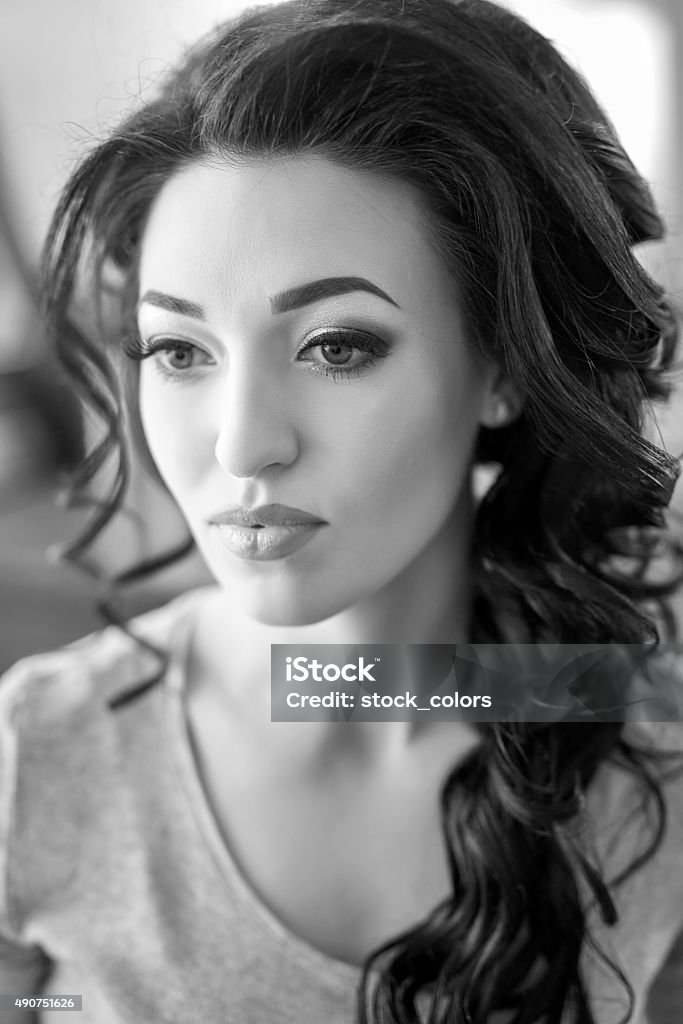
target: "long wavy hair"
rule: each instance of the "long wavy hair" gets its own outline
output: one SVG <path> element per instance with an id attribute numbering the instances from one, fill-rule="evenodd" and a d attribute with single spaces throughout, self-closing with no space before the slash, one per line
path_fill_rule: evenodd
<path id="1" fill-rule="evenodd" d="M 63 556 L 85 565 L 87 548 L 112 518 L 124 510 L 131 457 L 128 438 L 152 474 L 156 473 L 142 433 L 136 399 L 138 367 L 119 358 L 132 324 L 141 233 L 151 204 L 169 178 L 188 162 L 224 155 L 250 159 L 316 153 L 338 164 L 412 184 L 425 202 L 425 228 L 461 291 L 474 344 L 501 367 L 525 397 L 521 415 L 506 428 L 479 432 L 475 462 L 496 464 L 499 475 L 478 506 L 473 539 L 475 582 L 471 637 L 474 641 L 657 644 L 662 627 L 674 636 L 669 598 L 681 580 L 681 550 L 667 529 L 665 514 L 679 469 L 677 461 L 643 436 L 651 401 L 667 397 L 676 341 L 676 320 L 664 295 L 634 255 L 633 245 L 663 234 L 652 197 L 585 83 L 544 38 L 513 13 L 482 0 L 293 0 L 248 11 L 201 42 L 143 105 L 82 161 L 63 192 L 45 245 L 45 311 L 59 356 L 87 406 L 104 423 L 103 435 L 72 475 L 71 501 L 94 501 L 92 519 Z M 452 879 L 452 895 L 423 922 L 373 953 L 365 965 L 358 994 L 358 1021 L 416 1024 L 418 993 L 431 993 L 431 1024 L 486 1021 L 495 1011 L 511 1011 L 511 1024 L 596 1024 L 581 967 L 581 951 L 591 939 L 582 885 L 607 925 L 619 920 L 613 890 L 657 850 L 667 823 L 660 767 L 668 754 L 626 739 L 623 723 L 500 723 L 477 724 L 483 743 L 448 776 L 442 791 L 442 820 Z M 610 879 L 579 838 L 587 786 L 607 759 L 630 773 L 647 810 L 656 811 L 650 844 L 620 876 Z M 153 572 L 192 549 L 190 538 L 177 549 L 117 575 L 118 584 Z M 107 466 L 110 493 L 93 500 L 92 484 Z M 626 988 L 632 1010 L 634 989 L 618 964 L 611 964 Z"/>

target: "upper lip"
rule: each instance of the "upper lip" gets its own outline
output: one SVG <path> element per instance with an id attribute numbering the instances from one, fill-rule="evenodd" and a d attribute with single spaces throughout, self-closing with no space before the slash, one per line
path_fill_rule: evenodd
<path id="1" fill-rule="evenodd" d="M 321 519 L 303 510 L 282 504 L 275 503 L 260 506 L 250 509 L 243 506 L 232 506 L 210 516 L 208 520 L 210 524 L 224 524 L 248 527 L 259 526 L 284 526 L 323 523 Z"/>

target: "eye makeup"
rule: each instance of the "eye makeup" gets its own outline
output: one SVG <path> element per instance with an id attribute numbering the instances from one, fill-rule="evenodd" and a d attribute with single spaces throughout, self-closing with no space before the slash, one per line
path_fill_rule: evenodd
<path id="1" fill-rule="evenodd" d="M 151 358 L 155 372 L 161 377 L 170 381 L 182 382 L 194 377 L 200 366 L 214 365 L 214 359 L 200 347 L 186 340 L 169 337 L 160 337 L 146 342 L 137 334 L 123 345 L 122 352 L 129 359 L 140 362 Z M 206 361 L 197 365 L 172 366 L 169 360 L 172 352 L 180 359 L 202 355 Z"/>
<path id="2" fill-rule="evenodd" d="M 313 372 L 337 380 L 360 376 L 375 365 L 379 359 L 383 359 L 390 354 L 391 346 L 385 341 L 369 332 L 352 329 L 336 329 L 317 332 L 300 347 L 297 354 L 297 361 L 307 363 Z M 314 351 L 319 349 L 324 362 L 301 358 L 305 353 Z M 362 359 L 352 362 L 354 352 L 362 354 Z"/>
<path id="3" fill-rule="evenodd" d="M 296 361 L 305 364 L 310 372 L 339 381 L 359 377 L 391 353 L 391 345 L 386 341 L 367 331 L 349 328 L 320 330 L 306 340 L 297 350 Z M 160 376 L 171 381 L 191 378 L 205 366 L 215 364 L 213 358 L 202 348 L 187 340 L 161 336 L 147 341 L 136 334 L 123 346 L 122 351 L 127 358 L 140 362 L 153 357 L 153 366 Z M 185 365 L 172 365 L 170 361 L 172 352 L 181 360 L 186 360 Z M 321 353 L 322 360 L 304 356 L 317 350 Z M 196 363 L 186 362 L 199 356 L 204 357 L 204 362 Z"/>

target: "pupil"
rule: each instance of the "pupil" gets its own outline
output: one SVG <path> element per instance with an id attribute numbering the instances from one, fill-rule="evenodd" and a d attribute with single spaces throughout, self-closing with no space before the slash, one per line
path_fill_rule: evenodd
<path id="1" fill-rule="evenodd" d="M 336 344 L 334 345 L 327 345 L 323 346 L 326 358 L 330 358 L 330 361 L 338 364 L 342 364 L 348 362 L 351 356 L 351 346 Z"/>

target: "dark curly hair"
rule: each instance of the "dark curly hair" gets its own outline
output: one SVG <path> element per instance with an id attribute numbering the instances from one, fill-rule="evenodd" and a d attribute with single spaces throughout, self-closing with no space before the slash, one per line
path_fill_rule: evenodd
<path id="1" fill-rule="evenodd" d="M 474 344 L 502 368 L 524 397 L 523 413 L 507 428 L 480 430 L 475 460 L 500 467 L 495 482 L 479 503 L 473 538 L 475 583 L 470 636 L 475 642 L 658 643 L 662 626 L 675 636 L 668 599 L 681 580 L 681 549 L 668 532 L 665 514 L 679 470 L 677 461 L 643 437 L 649 403 L 667 397 L 677 332 L 672 308 L 634 255 L 633 245 L 663 234 L 651 196 L 587 86 L 548 41 L 511 12 L 482 0 L 292 0 L 249 11 L 206 38 L 160 86 L 154 99 L 132 114 L 82 162 L 64 190 L 45 245 L 44 272 L 47 318 L 62 364 L 106 430 L 72 475 L 71 501 L 83 501 L 104 466 L 114 467 L 109 495 L 96 501 L 89 525 L 63 556 L 81 563 L 91 542 L 123 507 L 129 478 L 128 434 L 153 475 L 136 403 L 138 366 L 118 358 L 131 327 L 141 232 L 151 204 L 169 178 L 188 162 L 220 154 L 247 158 L 316 153 L 340 165 L 408 182 L 422 194 L 433 244 L 460 287 Z M 486 1021 L 494 1011 L 509 1010 L 511 1024 L 595 1024 L 579 959 L 590 938 L 583 885 L 607 925 L 619 918 L 611 891 L 656 851 L 666 827 L 666 803 L 657 767 L 667 755 L 625 739 L 623 723 L 499 723 L 477 724 L 483 741 L 448 777 L 442 791 L 443 827 L 454 891 L 424 922 L 374 953 L 367 962 L 358 999 L 358 1020 L 415 1024 L 419 992 L 432 994 L 431 1024 Z M 609 881 L 581 837 L 587 786 L 607 759 L 630 773 L 656 818 L 650 844 L 620 876 Z M 192 549 L 191 538 L 176 550 L 120 574 L 113 583 L 127 582 L 158 569 Z M 614 966 L 633 1006 L 633 989 L 618 965 Z M 370 966 L 380 966 L 379 981 L 370 995 Z M 83 295 L 100 314 L 84 318 Z M 654 571 L 663 549 L 669 574 Z"/>

